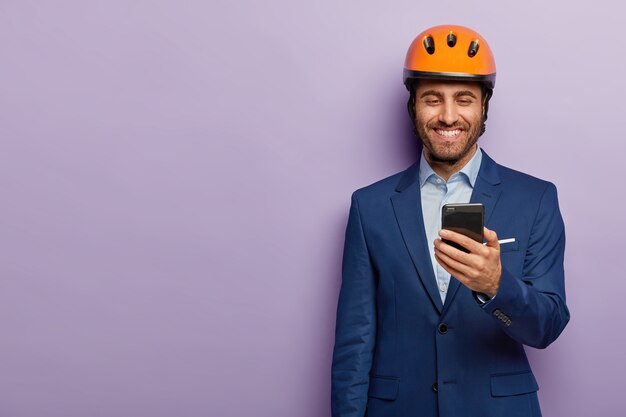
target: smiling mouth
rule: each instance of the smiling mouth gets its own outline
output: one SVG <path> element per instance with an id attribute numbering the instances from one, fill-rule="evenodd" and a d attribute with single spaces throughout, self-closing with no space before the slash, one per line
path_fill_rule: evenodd
<path id="1" fill-rule="evenodd" d="M 439 135 L 446 138 L 454 138 L 458 136 L 461 132 L 461 130 L 459 129 L 451 130 L 447 130 L 435 129 L 435 132 Z"/>

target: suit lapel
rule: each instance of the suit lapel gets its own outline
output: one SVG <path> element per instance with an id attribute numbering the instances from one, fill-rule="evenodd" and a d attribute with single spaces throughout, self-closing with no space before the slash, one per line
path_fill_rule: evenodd
<path id="1" fill-rule="evenodd" d="M 483 150 L 482 160 L 479 172 L 470 201 L 472 203 L 483 203 L 485 212 L 484 217 L 485 225 L 489 224 L 489 220 L 494 211 L 497 202 L 501 193 L 500 182 L 497 165 Z M 447 295 L 446 296 L 445 303 L 442 314 L 445 314 L 453 300 L 461 283 L 456 278 L 451 277 Z"/>
<path id="2" fill-rule="evenodd" d="M 437 311 L 441 313 L 443 307 L 437 286 L 429 253 L 427 239 L 424 227 L 421 200 L 421 193 L 419 179 L 419 161 L 410 167 L 401 179 L 397 188 L 398 193 L 391 196 L 391 201 L 399 227 L 406 245 L 421 281 Z"/>
<path id="3" fill-rule="evenodd" d="M 472 203 L 481 203 L 484 205 L 485 213 L 484 221 L 485 225 L 489 225 L 489 221 L 495 209 L 498 200 L 502 191 L 500 185 L 501 182 L 497 165 L 483 150 L 483 158 L 475 186 L 470 201 Z"/>

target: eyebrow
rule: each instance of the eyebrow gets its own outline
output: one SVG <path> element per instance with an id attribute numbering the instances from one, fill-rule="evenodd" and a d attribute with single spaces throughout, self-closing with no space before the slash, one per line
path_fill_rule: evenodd
<path id="1" fill-rule="evenodd" d="M 443 95 L 439 92 L 435 90 L 427 90 L 420 95 L 420 98 L 423 98 L 427 96 L 431 96 L 431 95 L 439 98 L 443 98 Z"/>
<path id="2" fill-rule="evenodd" d="M 468 90 L 464 90 L 456 93 L 455 92 L 455 97 L 465 96 L 469 96 L 476 99 L 478 98 L 475 95 L 475 94 Z"/>
<path id="3" fill-rule="evenodd" d="M 427 96 L 434 96 L 439 98 L 443 98 L 443 94 L 441 92 L 434 90 L 427 90 L 420 95 L 420 98 L 423 98 Z M 468 90 L 463 90 L 455 93 L 454 95 L 455 99 L 456 97 L 465 96 L 469 96 L 475 99 L 477 99 L 476 95 L 470 91 Z"/>

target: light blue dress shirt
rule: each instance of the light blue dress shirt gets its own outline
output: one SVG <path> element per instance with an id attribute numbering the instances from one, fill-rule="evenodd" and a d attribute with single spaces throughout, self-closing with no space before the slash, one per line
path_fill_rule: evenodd
<path id="1" fill-rule="evenodd" d="M 423 152 L 421 156 L 419 176 L 421 191 L 421 201 L 424 224 L 432 264 L 442 302 L 445 302 L 450 280 L 450 274 L 436 261 L 434 253 L 434 241 L 438 238 L 441 227 L 441 212 L 443 205 L 450 203 L 469 203 L 482 160 L 482 150 L 477 145 L 477 150 L 472 158 L 461 170 L 450 177 L 447 182 L 436 174 L 425 159 Z"/>

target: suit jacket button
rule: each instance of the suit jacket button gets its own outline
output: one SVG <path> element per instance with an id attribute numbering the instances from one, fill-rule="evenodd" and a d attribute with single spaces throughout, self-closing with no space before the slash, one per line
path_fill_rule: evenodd
<path id="1" fill-rule="evenodd" d="M 445 323 L 441 323 L 438 327 L 438 329 L 439 333 L 443 334 L 447 333 L 448 329 L 448 327 Z"/>
<path id="2" fill-rule="evenodd" d="M 438 384 L 436 381 L 432 386 L 432 390 L 435 392 L 438 392 Z"/>

